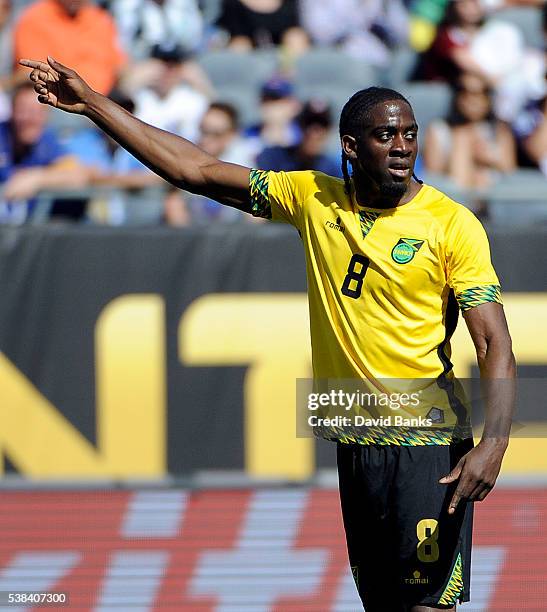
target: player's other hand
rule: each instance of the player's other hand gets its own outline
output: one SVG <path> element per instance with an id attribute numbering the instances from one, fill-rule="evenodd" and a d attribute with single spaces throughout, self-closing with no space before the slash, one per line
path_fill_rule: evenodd
<path id="1" fill-rule="evenodd" d="M 449 484 L 458 480 L 457 487 L 449 504 L 448 513 L 453 514 L 460 502 L 475 501 L 482 501 L 492 489 L 499 474 L 504 453 L 507 447 L 507 441 L 486 438 L 482 440 L 479 444 L 461 458 L 457 464 L 448 475 L 440 479 L 440 484 Z"/>
<path id="2" fill-rule="evenodd" d="M 81 77 L 73 70 L 48 57 L 47 62 L 25 59 L 20 60 L 20 64 L 32 69 L 29 78 L 34 84 L 34 88 L 38 95 L 38 100 L 42 103 L 73 113 L 81 114 L 85 111 L 87 102 L 93 91 Z"/>

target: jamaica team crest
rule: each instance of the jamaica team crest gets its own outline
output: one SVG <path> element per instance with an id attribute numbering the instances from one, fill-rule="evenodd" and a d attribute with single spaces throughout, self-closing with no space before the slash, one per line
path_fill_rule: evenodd
<path id="1" fill-rule="evenodd" d="M 424 240 L 419 240 L 411 238 L 401 238 L 393 248 L 391 254 L 393 260 L 399 264 L 405 264 L 409 262 L 413 259 L 416 252 L 420 249 L 424 242 Z"/>

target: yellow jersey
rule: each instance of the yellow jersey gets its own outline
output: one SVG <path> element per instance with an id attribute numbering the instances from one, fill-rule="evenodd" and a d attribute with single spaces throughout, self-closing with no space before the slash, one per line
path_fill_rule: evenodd
<path id="1" fill-rule="evenodd" d="M 482 225 L 472 212 L 429 185 L 422 185 L 416 196 L 406 204 L 388 209 L 375 209 L 358 204 L 354 194 L 347 194 L 342 180 L 315 171 L 279 172 L 252 170 L 250 177 L 250 197 L 254 215 L 289 223 L 297 228 L 305 250 L 310 316 L 313 374 L 317 381 L 358 380 L 379 392 L 418 390 L 425 393 L 417 413 L 409 407 L 402 410 L 409 417 L 433 415 L 432 431 L 408 433 L 408 438 L 383 427 L 367 430 L 366 436 L 340 434 L 333 436 L 344 441 L 370 443 L 450 444 L 454 425 L 463 417 L 454 406 L 450 338 L 456 327 L 458 308 L 465 310 L 487 302 L 501 302 L 500 285 L 491 262 L 488 240 Z"/>

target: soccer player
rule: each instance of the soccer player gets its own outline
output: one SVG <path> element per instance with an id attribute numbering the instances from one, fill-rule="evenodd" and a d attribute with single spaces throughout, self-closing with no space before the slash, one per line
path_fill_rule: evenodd
<path id="1" fill-rule="evenodd" d="M 93 91 L 74 71 L 49 58 L 47 62 L 24 60 L 41 102 L 69 112 L 84 114 L 145 164 L 174 185 L 201 194 L 254 215 L 287 222 L 298 228 L 304 246 L 308 278 L 314 379 L 357 379 L 380 391 L 389 386 L 389 379 L 427 381 L 425 395 L 436 389 L 447 401 L 427 403 L 427 415 L 436 428 L 372 428 L 364 434 L 333 429 L 325 436 L 337 439 L 340 492 L 351 567 L 366 612 L 419 612 L 438 609 L 455 610 L 456 603 L 469 600 L 472 502 L 483 500 L 494 485 L 508 441 L 513 405 L 514 357 L 485 232 L 473 214 L 432 187 L 412 177 L 418 148 L 416 120 L 409 102 L 395 90 L 374 87 L 357 92 L 344 107 L 340 120 L 344 180 L 313 171 L 275 173 L 221 162 L 184 139 L 142 123 L 107 98 Z M 480 372 L 489 390 L 484 431 L 476 447 L 469 436 L 458 433 L 465 418 L 452 371 L 449 342 L 460 307 L 475 345 Z"/>

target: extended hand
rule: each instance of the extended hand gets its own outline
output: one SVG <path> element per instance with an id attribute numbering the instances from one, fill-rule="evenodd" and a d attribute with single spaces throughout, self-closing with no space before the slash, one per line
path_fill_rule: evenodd
<path id="1" fill-rule="evenodd" d="M 453 514 L 461 500 L 468 501 L 482 501 L 494 486 L 496 480 L 500 470 L 503 457 L 506 447 L 506 443 L 501 443 L 494 439 L 484 439 L 477 446 L 463 456 L 451 472 L 446 476 L 440 479 L 440 483 L 449 484 L 459 479 L 458 485 L 449 504 L 448 513 Z"/>
<path id="2" fill-rule="evenodd" d="M 46 62 L 24 59 L 18 62 L 22 65 L 33 69 L 29 77 L 34 83 L 34 88 L 38 95 L 38 100 L 42 103 L 73 113 L 82 114 L 86 107 L 86 103 L 93 91 L 81 77 L 73 70 L 64 66 L 49 56 Z"/>

